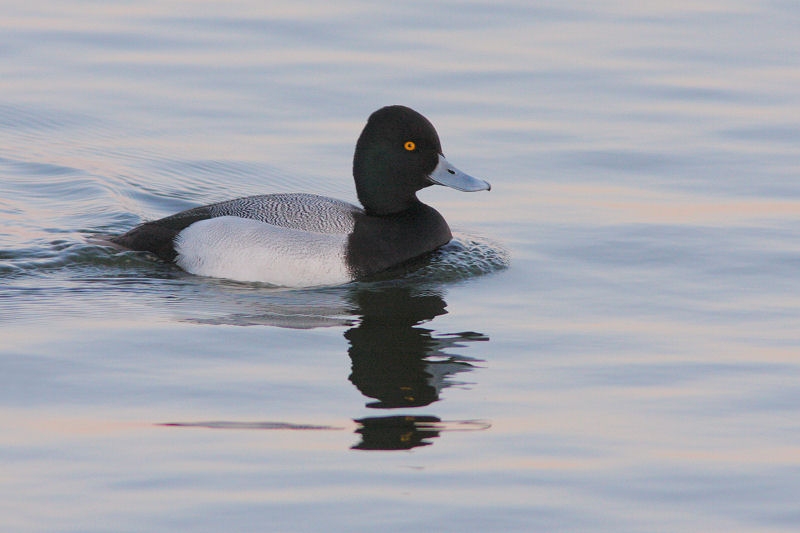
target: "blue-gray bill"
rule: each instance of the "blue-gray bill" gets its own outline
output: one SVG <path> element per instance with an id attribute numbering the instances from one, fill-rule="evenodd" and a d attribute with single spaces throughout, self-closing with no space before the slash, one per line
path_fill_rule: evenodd
<path id="1" fill-rule="evenodd" d="M 447 161 L 443 155 L 439 154 L 439 162 L 435 169 L 428 175 L 429 179 L 434 183 L 450 187 L 461 191 L 470 192 L 485 190 L 490 190 L 491 186 L 488 182 L 473 177 L 461 171 Z"/>

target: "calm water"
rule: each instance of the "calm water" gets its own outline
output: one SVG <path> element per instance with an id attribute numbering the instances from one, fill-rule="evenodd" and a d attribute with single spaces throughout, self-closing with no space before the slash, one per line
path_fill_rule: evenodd
<path id="1" fill-rule="evenodd" d="M 0 523 L 3 531 L 123 532 L 146 531 L 798 531 L 800 525 L 800 6 L 792 1 L 430 2 L 234 2 L 12 1 L 1 2 L 0 43 Z M 413 106 L 434 121 L 451 162 L 494 185 L 490 193 L 464 194 L 442 188 L 422 193 L 453 225 L 457 241 L 416 269 L 371 282 L 318 290 L 289 290 L 194 277 L 134 253 L 114 253 L 90 240 L 192 206 L 248 194 L 303 190 L 354 200 L 350 169 L 353 145 L 370 111 L 394 102 Z"/>

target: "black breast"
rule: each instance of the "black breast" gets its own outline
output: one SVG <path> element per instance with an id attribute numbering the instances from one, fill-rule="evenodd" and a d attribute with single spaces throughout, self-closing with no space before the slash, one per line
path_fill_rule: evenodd
<path id="1" fill-rule="evenodd" d="M 346 256 L 347 264 L 354 277 L 359 278 L 371 275 L 401 264 L 430 252 L 452 240 L 452 234 L 444 218 L 434 209 L 422 203 L 418 203 L 411 208 L 396 214 L 384 216 L 361 215 L 356 217 L 353 232 L 349 235 Z"/>

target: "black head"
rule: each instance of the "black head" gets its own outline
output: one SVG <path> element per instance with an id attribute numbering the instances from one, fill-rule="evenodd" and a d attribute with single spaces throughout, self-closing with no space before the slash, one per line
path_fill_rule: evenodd
<path id="1" fill-rule="evenodd" d="M 438 135 L 432 124 L 423 116 L 410 108 L 398 105 L 381 108 L 371 115 L 357 142 L 353 165 L 353 173 L 359 200 L 370 215 L 385 215 L 403 211 L 417 202 L 416 191 L 433 184 L 427 176 L 436 168 L 442 150 Z"/>

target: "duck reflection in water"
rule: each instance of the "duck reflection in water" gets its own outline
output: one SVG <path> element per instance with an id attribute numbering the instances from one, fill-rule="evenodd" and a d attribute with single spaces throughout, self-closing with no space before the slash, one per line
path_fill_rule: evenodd
<path id="1" fill-rule="evenodd" d="M 489 340 L 483 334 L 468 332 L 434 336 L 433 331 L 419 325 L 447 312 L 445 302 L 440 295 L 433 292 L 414 294 L 411 287 L 391 287 L 377 290 L 358 291 L 353 296 L 361 315 L 360 323 L 346 332 L 344 337 L 351 343 L 348 352 L 352 362 L 352 372 L 349 379 L 364 395 L 377 400 L 366 405 L 373 408 L 396 408 L 425 406 L 439 399 L 441 388 L 459 383 L 449 381 L 450 376 L 473 369 L 474 359 L 445 353 L 447 349 L 460 346 L 465 342 Z"/>
<path id="2" fill-rule="evenodd" d="M 239 293 L 233 302 L 239 312 L 220 317 L 189 320 L 204 323 L 249 325 L 266 325 L 294 328 L 308 328 L 350 325 L 344 334 L 349 343 L 348 351 L 352 369 L 349 379 L 363 395 L 374 400 L 366 403 L 367 407 L 375 409 L 404 409 L 424 407 L 438 401 L 443 388 L 466 384 L 452 379 L 457 374 L 472 370 L 479 360 L 451 353 L 453 349 L 464 347 L 465 343 L 490 340 L 485 335 L 470 331 L 437 335 L 433 330 L 420 326 L 447 312 L 441 288 L 414 284 L 378 282 L 347 287 L 346 291 L 284 293 L 284 301 L 276 297 L 264 302 L 263 298 L 253 299 L 251 312 L 241 313 L 245 301 Z M 393 413 L 387 416 L 367 417 L 355 420 L 361 441 L 354 449 L 406 449 L 427 445 L 443 431 L 487 429 L 483 422 L 443 422 L 438 417 Z M 270 422 L 244 425 L 255 429 L 289 429 L 303 425 Z"/>
<path id="3" fill-rule="evenodd" d="M 419 407 L 428 405 L 438 400 L 440 392 L 444 387 L 460 384 L 450 380 L 452 375 L 472 370 L 474 359 L 447 353 L 447 349 L 462 346 L 462 342 L 485 341 L 489 338 L 479 333 L 467 332 L 436 336 L 433 331 L 419 325 L 446 313 L 446 303 L 438 293 L 433 291 L 421 292 L 410 287 L 398 286 L 357 292 L 353 294 L 354 302 L 361 315 L 360 322 L 344 334 L 350 345 L 348 352 L 352 362 L 352 372 L 349 379 L 364 395 L 378 401 L 368 403 L 367 407 L 383 409 Z M 431 444 L 428 439 L 437 438 L 441 431 L 452 428 L 434 416 L 400 415 L 396 416 L 368 417 L 356 420 L 361 440 L 353 449 L 370 450 L 408 449 Z M 462 429 L 467 429 L 467 424 L 461 424 Z"/>

